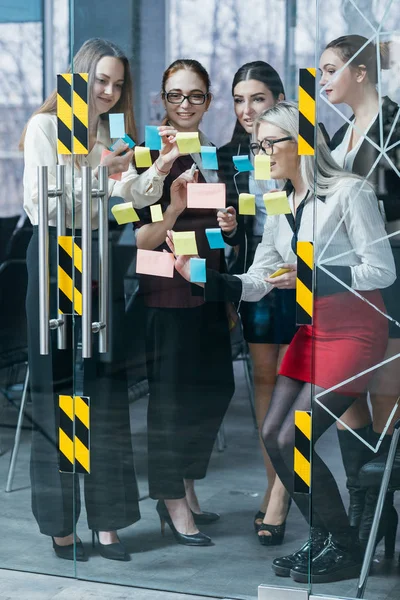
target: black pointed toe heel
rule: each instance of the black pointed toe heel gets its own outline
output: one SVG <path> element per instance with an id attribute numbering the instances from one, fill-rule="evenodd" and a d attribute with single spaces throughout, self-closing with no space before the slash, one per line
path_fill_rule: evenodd
<path id="1" fill-rule="evenodd" d="M 217 521 L 220 519 L 220 515 L 218 513 L 210 512 L 203 511 L 202 513 L 196 513 L 192 511 L 193 518 L 196 525 L 204 525 L 212 523 Z"/>
<path id="2" fill-rule="evenodd" d="M 52 542 L 54 551 L 57 556 L 62 559 L 69 560 L 74 560 L 78 561 L 83 562 L 88 560 L 84 547 L 81 541 L 77 541 L 75 545 L 75 555 L 74 552 L 74 544 L 63 546 L 58 545 L 52 537 Z"/>
<path id="3" fill-rule="evenodd" d="M 178 531 L 174 525 L 167 508 L 163 500 L 159 500 L 156 505 L 156 509 L 160 519 L 161 527 L 161 534 L 164 535 L 165 531 L 165 524 L 168 524 L 177 542 L 184 545 L 191 546 L 208 546 L 212 545 L 212 541 L 210 537 L 200 532 L 192 535 L 183 534 Z"/>
<path id="4" fill-rule="evenodd" d="M 92 530 L 92 546 L 95 547 L 95 536 L 97 537 L 97 541 L 100 555 L 105 558 L 110 560 L 125 561 L 129 561 L 131 560 L 130 556 L 121 542 L 119 540 L 117 543 L 107 544 L 102 544 L 99 539 L 99 535 L 98 531 Z"/>
<path id="5" fill-rule="evenodd" d="M 259 520 L 263 521 L 264 518 L 266 513 L 261 511 L 258 511 L 255 515 L 254 517 L 253 524 L 256 535 L 257 534 L 262 524 L 257 522 Z"/>

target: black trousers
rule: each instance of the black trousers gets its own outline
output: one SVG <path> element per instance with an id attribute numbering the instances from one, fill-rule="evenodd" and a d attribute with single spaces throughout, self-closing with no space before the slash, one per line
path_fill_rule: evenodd
<path id="1" fill-rule="evenodd" d="M 52 330 L 49 356 L 40 356 L 39 348 L 38 231 L 35 226 L 27 254 L 28 280 L 27 305 L 30 382 L 32 400 L 33 418 L 38 427 L 33 433 L 31 459 L 32 508 L 41 532 L 46 535 L 60 537 L 71 534 L 80 514 L 79 476 L 59 472 L 58 445 L 58 423 L 59 419 L 58 394 L 73 395 L 74 345 L 72 341 L 72 328 L 69 327 L 69 350 L 57 350 L 57 333 Z M 84 359 L 84 376 L 83 395 L 91 397 L 91 474 L 84 476 L 84 493 L 89 529 L 109 531 L 126 527 L 139 520 L 138 495 L 130 434 L 128 396 L 126 370 L 123 361 L 116 363 L 101 363 L 95 347 L 92 359 Z M 54 229 L 50 228 L 49 258 L 50 266 L 50 316 L 57 315 L 57 284 L 55 275 L 57 271 L 57 241 Z M 117 287 L 113 281 L 113 326 L 118 328 L 118 345 L 125 348 L 124 307 L 123 285 Z"/>
<path id="2" fill-rule="evenodd" d="M 7 259 L 8 249 L 8 245 L 17 224 L 21 216 L 13 216 L 15 217 L 4 218 L 0 218 L 0 264 Z"/>
<path id="3" fill-rule="evenodd" d="M 234 385 L 230 341 L 225 306 L 219 303 L 207 303 L 199 307 L 179 309 L 147 308 L 146 354 L 150 394 L 148 413 L 149 488 L 151 498 L 176 499 L 185 497 L 184 479 L 200 479 L 205 477 L 214 442 L 234 391 Z"/>

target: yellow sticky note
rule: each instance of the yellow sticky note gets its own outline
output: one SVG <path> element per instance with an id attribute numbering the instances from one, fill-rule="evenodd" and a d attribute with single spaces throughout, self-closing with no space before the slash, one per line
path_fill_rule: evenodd
<path id="1" fill-rule="evenodd" d="M 241 193 L 239 196 L 239 214 L 246 215 L 256 215 L 256 202 L 255 195 L 246 193 Z"/>
<path id="2" fill-rule="evenodd" d="M 178 132 L 176 135 L 176 140 L 179 150 L 182 154 L 199 153 L 201 152 L 201 146 L 198 132 Z"/>
<path id="3" fill-rule="evenodd" d="M 152 165 L 152 161 L 150 153 L 150 149 L 146 147 L 136 146 L 135 147 L 135 160 L 136 166 L 140 168 L 143 167 L 149 167 Z"/>
<path id="4" fill-rule="evenodd" d="M 279 192 L 273 192 L 264 194 L 263 198 L 268 216 L 269 215 L 290 214 L 291 212 L 289 203 L 286 192 L 283 191 Z"/>
<path id="5" fill-rule="evenodd" d="M 271 179 L 270 164 L 270 156 L 266 155 L 256 155 L 254 159 L 255 177 L 256 180 L 267 180 Z"/>
<path id="6" fill-rule="evenodd" d="M 198 253 L 196 239 L 194 230 L 187 232 L 173 232 L 173 240 L 175 248 L 175 255 L 197 255 Z"/>
<path id="7" fill-rule="evenodd" d="M 112 206 L 111 211 L 117 222 L 120 225 L 129 223 L 139 221 L 139 217 L 134 209 L 131 204 L 127 203 L 123 203 Z"/>
<path id="8" fill-rule="evenodd" d="M 156 222 L 163 221 L 163 216 L 162 209 L 160 204 L 156 204 L 151 206 L 150 207 L 152 222 Z"/>

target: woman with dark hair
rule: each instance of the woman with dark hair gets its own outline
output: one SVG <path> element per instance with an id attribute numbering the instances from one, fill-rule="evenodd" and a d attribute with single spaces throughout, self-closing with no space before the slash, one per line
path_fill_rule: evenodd
<path id="1" fill-rule="evenodd" d="M 385 212 L 387 234 L 400 230 L 399 177 L 395 170 L 400 168 L 400 147 L 389 148 L 400 141 L 400 123 L 395 121 L 400 107 L 387 96 L 380 98 L 377 87 L 380 68 L 385 69 L 389 68 L 389 45 L 382 42 L 379 47 L 380 62 L 378 67 L 376 46 L 361 35 L 347 35 L 335 39 L 327 45 L 320 59 L 321 85 L 326 96 L 332 104 L 346 104 L 352 108 L 353 116 L 334 135 L 331 142 L 332 156 L 340 167 L 365 177 L 373 184 L 379 201 Z M 369 388 L 373 410 L 373 427 L 370 426 L 371 418 L 365 396 L 361 398 L 343 417 L 344 421 L 373 447 L 377 445 L 399 395 L 400 383 L 397 360 L 392 360 L 378 370 Z M 348 430 L 340 428 L 338 432 L 350 496 L 349 515 L 351 525 L 359 529 L 360 541 L 365 545 L 368 539 L 376 503 L 378 490 L 373 488 L 366 490 L 360 486 L 359 470 L 374 454 Z M 399 306 L 400 284 L 398 278 L 393 285 L 382 292 L 389 320 L 389 339 L 385 360 L 400 354 L 400 310 Z M 381 523 L 380 537 L 387 532 L 387 541 L 392 540 L 397 524 L 397 515 L 393 505 L 393 494 L 388 494 Z M 400 245 L 397 236 L 393 236 L 390 241 L 398 273 L 400 269 Z M 392 428 L 397 418 L 393 418 L 389 432 L 385 437 L 378 452 L 384 455 L 390 443 Z M 390 543 L 387 547 L 388 556 L 392 551 Z M 384 155 L 380 155 L 380 149 L 384 150 Z"/>
<path id="2" fill-rule="evenodd" d="M 219 150 L 220 174 L 227 187 L 227 201 L 232 207 L 227 214 L 219 214 L 219 222 L 225 234 L 225 241 L 232 246 L 238 246 L 238 257 L 231 271 L 240 273 L 247 270 L 253 261 L 256 249 L 261 240 L 266 216 L 266 211 L 262 196 L 264 192 L 277 188 L 278 184 L 273 180 L 261 183 L 254 179 L 254 171 L 238 172 L 235 168 L 232 157 L 238 155 L 249 155 L 254 120 L 264 111 L 285 99 L 284 88 L 280 76 L 272 66 L 263 61 L 255 61 L 243 65 L 235 74 L 232 85 L 234 108 L 237 119 L 231 141 Z M 239 304 L 244 338 L 248 343 L 253 366 L 256 416 L 260 429 L 267 412 L 280 363 L 295 332 L 295 290 L 275 290 L 257 302 L 251 303 L 245 301 Z M 261 440 L 261 445 L 267 476 L 268 485 L 259 510 L 254 519 L 254 527 L 262 545 L 276 545 L 283 541 L 289 496 L 276 474 Z M 238 196 L 241 192 L 254 194 L 256 198 L 256 216 L 239 216 L 237 229 L 235 216 L 238 203 Z"/>

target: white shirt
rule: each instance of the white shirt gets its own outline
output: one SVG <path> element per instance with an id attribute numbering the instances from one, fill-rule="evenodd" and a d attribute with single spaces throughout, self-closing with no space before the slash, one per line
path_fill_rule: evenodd
<path id="1" fill-rule="evenodd" d="M 254 175 L 254 171 L 249 171 L 249 193 L 255 195 L 256 201 L 256 213 L 253 225 L 253 236 L 262 236 L 266 219 L 267 213 L 263 198 L 263 194 L 279 187 L 277 182 L 273 179 L 262 181 L 255 180 Z"/>
<path id="2" fill-rule="evenodd" d="M 386 233 L 375 194 L 370 186 L 361 180 L 346 178 L 339 190 L 328 195 L 324 201 L 312 196 L 306 200 L 298 233 L 298 241 L 314 241 L 314 262 L 317 267 L 326 263 L 328 269 L 330 265 L 351 266 L 351 287 L 357 291 L 380 289 L 390 286 L 396 280 L 396 272 L 392 253 L 389 242 L 385 239 Z M 257 249 L 253 263 L 246 274 L 237 275 L 242 281 L 243 287 L 241 300 L 250 301 L 258 301 L 271 290 L 272 286 L 263 279 L 271 274 L 283 263 L 296 263 L 296 256 L 291 247 L 293 232 L 285 215 L 267 216 L 262 240 Z"/>
<path id="3" fill-rule="evenodd" d="M 81 224 L 82 182 L 80 170 L 74 163 L 73 157 L 57 154 L 57 116 L 49 113 L 36 114 L 30 121 L 27 128 L 24 147 L 25 166 L 23 179 L 24 189 L 24 208 L 32 224 L 38 225 L 38 195 L 37 166 L 47 166 L 49 189 L 56 189 L 56 164 L 66 165 L 65 181 L 66 185 L 66 226 L 72 228 L 72 215 L 73 197 L 75 206 L 75 227 L 80 228 Z M 159 174 L 154 164 L 140 178 L 135 168 L 131 164 L 127 172 L 123 173 L 120 181 L 108 180 L 108 194 L 121 197 L 127 202 L 131 202 L 135 208 L 142 208 L 155 202 L 162 196 L 163 182 L 166 175 Z M 99 123 L 96 142 L 90 153 L 85 158 L 84 165 L 90 166 L 94 169 L 100 164 L 102 151 L 111 145 L 107 124 L 100 119 Z M 56 226 L 56 211 L 57 199 L 49 197 L 49 225 Z M 95 230 L 98 226 L 97 201 L 93 201 L 92 210 L 92 226 Z M 98 188 L 98 179 L 93 175 L 92 182 L 92 189 Z"/>
<path id="4" fill-rule="evenodd" d="M 379 115 L 375 115 L 364 134 L 360 137 L 356 145 L 350 150 L 349 149 L 350 140 L 353 130 L 352 126 L 348 126 L 344 137 L 342 141 L 335 149 L 331 151 L 331 155 L 339 166 L 344 169 L 351 172 L 353 169 L 353 164 L 358 151 L 368 132 Z M 355 125 L 355 119 L 352 124 Z"/>

